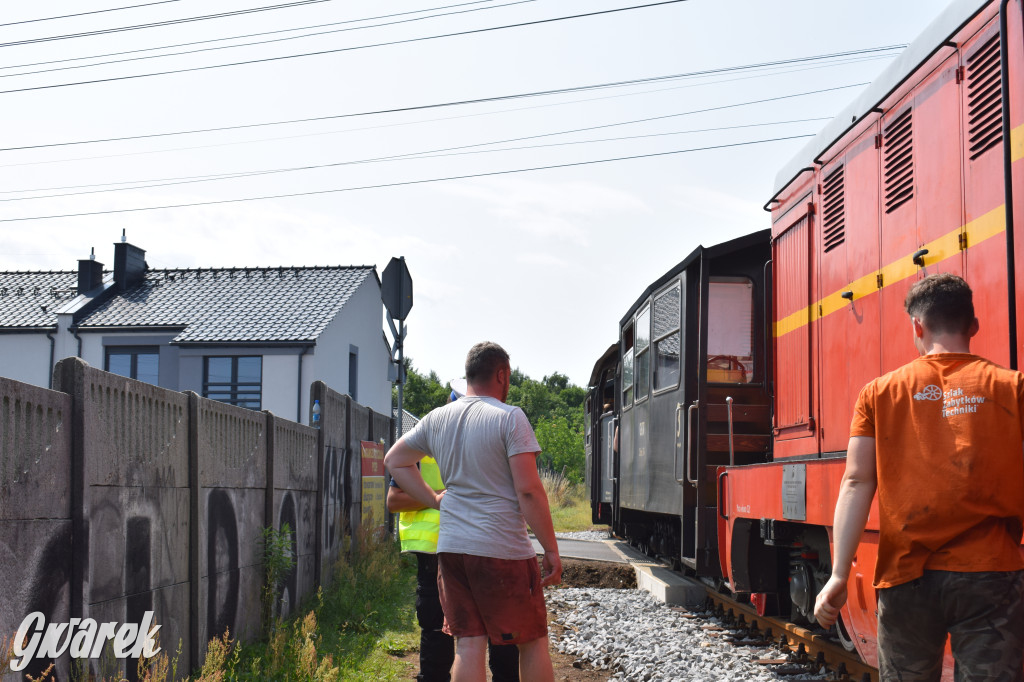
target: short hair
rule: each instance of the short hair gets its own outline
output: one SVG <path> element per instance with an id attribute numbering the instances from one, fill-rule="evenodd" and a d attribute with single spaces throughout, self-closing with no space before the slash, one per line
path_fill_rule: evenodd
<path id="1" fill-rule="evenodd" d="M 473 346 L 468 353 L 465 366 L 466 379 L 468 383 L 474 383 L 480 379 L 489 377 L 503 367 L 509 365 L 509 354 L 499 345 L 492 342 L 481 342 Z"/>
<path id="2" fill-rule="evenodd" d="M 923 325 L 932 333 L 966 334 L 975 318 L 972 291 L 967 283 L 960 277 L 950 273 L 939 273 L 925 278 L 915 283 L 908 292 L 905 301 L 905 309 L 908 314 L 921 320 Z"/>

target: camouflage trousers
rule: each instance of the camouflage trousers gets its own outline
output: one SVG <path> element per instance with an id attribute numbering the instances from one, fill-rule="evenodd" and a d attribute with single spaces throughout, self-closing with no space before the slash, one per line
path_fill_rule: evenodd
<path id="1" fill-rule="evenodd" d="M 938 682 L 941 676 L 944 651 L 948 633 L 955 664 L 955 681 L 960 682 L 1024 682 L 1024 571 L 969 573 L 941 571 L 925 571 L 924 575 L 915 581 L 878 591 L 878 645 L 880 682 Z"/>

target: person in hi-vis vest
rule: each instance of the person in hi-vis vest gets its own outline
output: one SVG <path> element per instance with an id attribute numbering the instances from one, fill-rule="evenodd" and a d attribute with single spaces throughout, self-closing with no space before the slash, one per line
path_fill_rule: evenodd
<path id="1" fill-rule="evenodd" d="M 438 564 L 436 554 L 439 530 L 440 511 L 423 506 L 408 495 L 392 480 L 387 495 L 388 511 L 399 513 L 399 530 L 402 552 L 414 553 L 417 559 L 417 585 L 416 614 L 421 631 L 420 646 L 420 671 L 416 678 L 417 682 L 449 682 L 455 654 L 454 639 L 442 631 L 444 616 L 440 602 L 437 581 Z M 517 645 L 490 645 L 489 646 L 489 665 L 494 682 L 519 682 L 519 655 Z M 420 472 L 429 486 L 437 492 L 445 489 L 436 460 L 425 456 L 420 462 Z M 466 380 L 451 381 L 453 389 L 449 401 L 457 400 L 465 392 L 458 390 Z"/>

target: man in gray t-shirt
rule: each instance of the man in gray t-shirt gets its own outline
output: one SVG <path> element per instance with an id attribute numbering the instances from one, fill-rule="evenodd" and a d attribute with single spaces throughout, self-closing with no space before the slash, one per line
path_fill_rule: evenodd
<path id="1" fill-rule="evenodd" d="M 560 582 L 561 565 L 546 496 L 535 465 L 540 448 L 523 410 L 505 404 L 512 374 L 507 353 L 499 345 L 487 342 L 472 347 L 466 360 L 467 396 L 433 411 L 390 449 L 384 461 L 398 485 L 413 498 L 442 512 L 438 545 L 440 593 L 445 613 L 445 630 L 457 638 L 453 682 L 484 680 L 486 642 L 519 644 L 521 679 L 542 682 L 554 679 L 549 654 L 542 586 Z M 448 489 L 438 495 L 425 483 L 415 465 L 425 454 L 435 458 Z M 530 526 L 544 550 L 542 577 L 526 530 Z"/>

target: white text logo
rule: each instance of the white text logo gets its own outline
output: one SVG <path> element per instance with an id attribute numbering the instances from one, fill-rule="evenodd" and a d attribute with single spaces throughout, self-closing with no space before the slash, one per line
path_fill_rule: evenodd
<path id="1" fill-rule="evenodd" d="M 42 612 L 32 612 L 22 622 L 17 632 L 13 649 L 15 659 L 9 664 L 12 671 L 22 671 L 32 658 L 58 658 L 67 651 L 72 658 L 99 658 L 107 640 L 112 641 L 114 654 L 118 659 L 143 657 L 151 658 L 162 650 L 156 644 L 155 636 L 162 626 L 158 625 L 152 627 L 153 611 L 146 611 L 141 625 L 125 623 L 118 628 L 116 622 L 98 623 L 92 618 L 72 618 L 69 623 L 46 623 Z"/>

